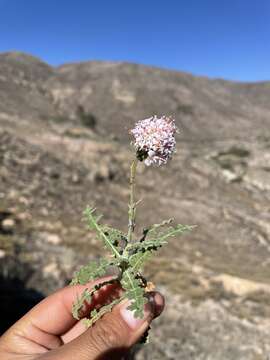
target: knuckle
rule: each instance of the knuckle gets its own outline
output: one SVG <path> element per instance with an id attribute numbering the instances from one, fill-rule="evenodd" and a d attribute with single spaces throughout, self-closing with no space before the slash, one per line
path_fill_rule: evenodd
<path id="1" fill-rule="evenodd" d="M 92 340 L 96 348 L 103 349 L 103 348 L 120 347 L 125 345 L 125 333 L 126 331 L 121 323 L 115 320 L 110 317 L 109 319 L 98 321 L 95 325 L 93 329 L 92 336 Z"/>

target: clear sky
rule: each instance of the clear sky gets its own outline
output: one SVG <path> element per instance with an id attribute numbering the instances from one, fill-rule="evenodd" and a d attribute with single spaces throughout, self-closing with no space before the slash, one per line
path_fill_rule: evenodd
<path id="1" fill-rule="evenodd" d="M 123 60 L 191 72 L 191 73 L 244 81 L 270 80 L 270 0 L 134 0 L 0 0 L 0 52 L 14 50 L 24 51 L 37 56 L 54 65 L 81 60 Z"/>

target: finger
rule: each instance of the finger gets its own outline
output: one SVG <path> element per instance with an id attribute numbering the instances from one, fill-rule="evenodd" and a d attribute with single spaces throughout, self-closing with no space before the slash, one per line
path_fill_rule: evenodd
<path id="1" fill-rule="evenodd" d="M 86 288 L 91 289 L 97 284 L 112 278 L 108 277 L 106 278 L 98 279 L 97 281 L 91 282 L 86 285 L 67 286 L 46 298 L 37 305 L 18 322 L 23 322 L 23 325 L 30 324 L 49 334 L 60 335 L 69 330 L 77 321 L 72 314 L 72 305 L 77 298 Z M 115 287 L 117 285 L 108 285 L 102 290 L 104 291 L 98 293 L 99 297 L 95 298 L 95 302 L 86 303 L 83 309 L 86 315 L 92 309 L 97 302 L 103 302 L 104 300 Z"/>
<path id="2" fill-rule="evenodd" d="M 64 343 L 60 336 L 72 328 L 78 322 L 73 317 L 71 311 L 74 300 L 87 288 L 91 289 L 92 287 L 101 282 L 112 279 L 112 277 L 107 277 L 90 283 L 84 286 L 78 285 L 62 289 L 45 299 L 37 305 L 21 319 L 10 328 L 1 339 L 11 348 L 15 346 L 21 350 L 26 352 L 30 349 L 29 344 L 31 342 L 33 346 L 31 345 L 32 353 L 42 353 L 48 350 L 57 348 Z M 118 285 L 114 284 L 105 286 L 89 304 L 85 304 L 83 309 L 82 316 L 87 316 L 91 310 L 99 304 L 106 303 L 108 297 L 110 299 L 111 293 L 119 290 Z"/>
<path id="3" fill-rule="evenodd" d="M 90 304 L 86 303 L 79 315 L 82 320 L 75 323 L 75 325 L 68 330 L 65 334 L 61 335 L 61 338 L 64 344 L 72 340 L 82 334 L 87 329 L 83 321 L 84 318 L 89 316 L 90 311 L 94 308 L 98 310 L 102 305 L 106 305 L 119 298 L 123 294 L 123 290 L 120 286 L 119 282 L 101 287 L 93 296 Z"/>
<path id="4" fill-rule="evenodd" d="M 79 336 L 87 330 L 87 329 L 84 323 L 83 319 L 82 319 L 73 326 L 66 334 L 62 335 L 62 339 L 65 344 L 73 340 Z M 148 298 L 150 299 L 154 297 L 155 299 L 154 309 L 155 309 L 154 317 L 155 317 L 159 316 L 163 309 L 164 305 L 164 301 L 163 297 L 159 296 L 155 296 L 155 292 L 149 292 L 148 294 Z"/>
<path id="5" fill-rule="evenodd" d="M 136 343 L 137 343 L 149 326 L 154 317 L 159 315 L 162 311 L 164 306 L 164 298 L 158 293 L 152 293 L 152 299 L 145 306 L 143 319 L 134 318 L 133 312 L 127 309 L 129 302 L 125 301 L 113 308 L 112 312 L 108 313 L 95 324 L 81 335 L 72 341 L 49 354 L 48 359 L 52 356 L 52 358 L 58 358 L 64 360 L 75 360 L 114 359 L 119 359 Z"/>
<path id="6" fill-rule="evenodd" d="M 68 332 L 61 336 L 61 338 L 64 344 L 65 344 L 73 340 L 79 336 L 87 330 L 87 328 L 85 324 L 84 323 L 84 319 L 78 321 Z"/>

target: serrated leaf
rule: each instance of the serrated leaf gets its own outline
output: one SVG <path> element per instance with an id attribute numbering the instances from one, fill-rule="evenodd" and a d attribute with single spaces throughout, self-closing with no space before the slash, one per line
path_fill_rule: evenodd
<path id="1" fill-rule="evenodd" d="M 97 261 L 92 261 L 88 264 L 84 266 L 78 271 L 76 272 L 74 277 L 71 282 L 71 285 L 81 284 L 82 285 L 87 284 L 89 281 L 94 280 L 103 276 L 106 274 L 107 270 L 113 263 L 113 262 L 105 258 L 103 258 Z"/>
<path id="2" fill-rule="evenodd" d="M 152 252 L 156 250 L 166 244 L 167 244 L 167 241 L 158 238 L 156 239 L 148 239 L 142 242 L 137 242 L 131 245 L 128 250 L 132 253 L 144 252 L 148 251 Z"/>
<path id="3" fill-rule="evenodd" d="M 103 226 L 99 224 L 99 219 L 100 221 L 101 216 L 95 214 L 95 209 L 88 206 L 84 212 L 84 215 L 88 223 L 89 228 L 96 231 L 97 234 L 99 238 L 103 241 L 105 245 L 111 252 L 116 258 L 121 258 L 121 256 L 117 248 L 113 243 L 109 236 L 105 234 L 104 228 L 108 228 L 107 226 Z"/>
<path id="4" fill-rule="evenodd" d="M 156 230 L 162 227 L 164 227 L 170 225 L 173 221 L 173 219 L 171 218 L 169 219 L 167 219 L 163 221 L 160 223 L 155 224 L 151 225 L 149 229 L 148 228 L 148 233 L 152 233 L 151 232 Z"/>
<path id="5" fill-rule="evenodd" d="M 85 302 L 90 303 L 94 294 L 103 287 L 107 285 L 112 284 L 119 281 L 117 280 L 119 279 L 111 279 L 99 283 L 99 284 L 94 285 L 91 289 L 85 289 L 80 296 L 78 294 L 76 301 L 73 303 L 72 308 L 72 314 L 74 318 L 79 320 L 80 318 L 80 312 L 84 306 Z"/>
<path id="6" fill-rule="evenodd" d="M 140 281 L 135 276 L 133 272 L 129 269 L 124 272 L 122 276 L 121 283 L 122 286 L 125 291 L 125 297 L 127 297 L 131 302 L 131 303 L 128 308 L 128 309 L 133 311 L 135 317 L 143 318 L 143 315 L 144 305 L 147 301 L 145 297 L 144 296 L 145 292 L 141 285 Z"/>
<path id="7" fill-rule="evenodd" d="M 129 260 L 129 264 L 131 265 L 133 271 L 136 272 L 140 271 L 146 262 L 150 259 L 151 255 L 151 253 L 150 251 L 147 251 L 143 252 L 138 252 L 130 256 Z"/>
<path id="8" fill-rule="evenodd" d="M 89 289 L 85 289 L 81 295 L 79 296 L 77 296 L 77 300 L 73 303 L 72 308 L 72 314 L 75 319 L 79 320 L 80 318 L 80 314 L 79 314 L 85 303 L 86 302 L 90 303 L 92 294 L 91 295 L 91 291 Z"/>
<path id="9" fill-rule="evenodd" d="M 121 302 L 124 297 L 120 297 L 122 298 L 116 299 L 109 304 L 107 305 L 102 306 L 99 310 L 96 309 L 92 310 L 91 314 L 90 315 L 90 319 L 84 319 L 84 321 L 83 321 L 87 328 L 91 326 L 98 320 L 107 313 L 112 311 L 113 307 L 119 303 Z"/>
<path id="10" fill-rule="evenodd" d="M 105 225 L 101 227 L 105 235 L 111 240 L 112 244 L 116 247 L 120 254 L 125 247 L 127 243 L 127 240 L 125 234 L 121 231 L 117 229 L 107 226 L 109 225 Z"/>
<path id="11" fill-rule="evenodd" d="M 179 224 L 175 226 L 171 226 L 166 229 L 160 229 L 160 227 L 163 227 L 169 223 L 166 220 L 164 223 L 158 224 L 153 225 L 147 232 L 140 242 L 136 242 L 127 246 L 126 252 L 133 253 L 143 252 L 148 251 L 152 252 L 157 250 L 164 245 L 167 244 L 167 239 L 183 234 L 183 233 L 191 230 L 195 226 L 185 225 Z"/>
<path id="12" fill-rule="evenodd" d="M 166 229 L 162 230 L 158 230 L 158 228 L 155 228 L 155 227 L 151 229 L 150 230 L 148 234 L 148 239 L 157 241 L 162 242 L 166 241 L 168 238 L 177 236 L 182 234 L 188 231 L 191 231 L 194 226 L 178 224 L 175 226 L 171 226 Z"/>

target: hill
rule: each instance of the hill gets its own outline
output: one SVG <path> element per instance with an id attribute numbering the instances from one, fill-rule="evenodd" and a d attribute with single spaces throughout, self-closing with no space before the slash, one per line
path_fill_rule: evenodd
<path id="1" fill-rule="evenodd" d="M 158 359 L 183 359 L 214 358 L 218 360 L 263 358 L 269 354 L 270 310 L 268 298 L 270 290 L 269 278 L 270 226 L 269 202 L 270 198 L 270 83 L 238 83 L 127 63 L 95 62 L 68 64 L 54 68 L 29 55 L 20 53 L 2 53 L 0 59 L 0 266 L 6 292 L 10 291 L 14 298 L 14 278 L 23 284 L 26 302 L 30 287 L 37 292 L 37 297 L 65 284 L 79 265 L 100 254 L 103 250 L 81 223 L 81 213 L 87 203 L 93 204 L 102 211 L 107 222 L 125 230 L 126 225 L 128 167 L 131 156 L 127 131 L 137 120 L 156 114 L 169 114 L 174 116 L 181 131 L 178 138 L 178 152 L 169 166 L 158 170 L 141 167 L 139 198 L 143 198 L 138 221 L 138 232 L 144 222 L 151 223 L 173 216 L 178 222 L 198 224 L 198 229 L 188 236 L 174 240 L 146 270 L 150 277 L 160 285 L 168 300 L 168 308 L 160 320 L 161 328 L 155 327 L 153 343 L 141 356 Z M 7 278 L 13 286 L 7 291 Z M 166 346 L 160 341 L 166 337 Z"/>

